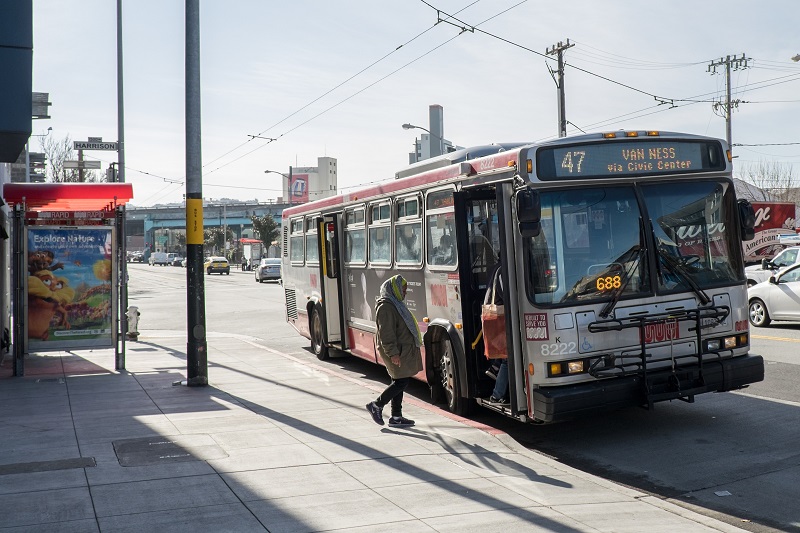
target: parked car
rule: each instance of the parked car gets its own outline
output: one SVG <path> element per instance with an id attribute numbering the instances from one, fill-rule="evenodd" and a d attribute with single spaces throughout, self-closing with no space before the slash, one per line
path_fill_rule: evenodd
<path id="1" fill-rule="evenodd" d="M 270 280 L 281 281 L 281 259 L 277 258 L 262 258 L 255 269 L 255 281 L 260 283 L 266 280 Z"/>
<path id="2" fill-rule="evenodd" d="M 128 252 L 127 257 L 128 262 L 142 262 L 143 260 L 143 252 L 139 251 L 135 251 L 131 252 Z"/>
<path id="3" fill-rule="evenodd" d="M 749 321 L 753 326 L 762 327 L 767 326 L 774 320 L 800 321 L 800 264 L 796 264 L 778 272 L 766 281 L 755 285 L 748 289 L 749 314 Z"/>
<path id="4" fill-rule="evenodd" d="M 761 265 L 752 265 L 745 268 L 748 288 L 760 283 L 766 281 L 780 269 L 796 264 L 800 264 L 800 246 L 792 246 L 785 249 L 771 259 L 763 259 Z"/>
<path id="5" fill-rule="evenodd" d="M 212 256 L 207 258 L 204 263 L 204 269 L 208 275 L 215 273 L 230 275 L 230 266 L 227 259 L 223 257 Z"/>

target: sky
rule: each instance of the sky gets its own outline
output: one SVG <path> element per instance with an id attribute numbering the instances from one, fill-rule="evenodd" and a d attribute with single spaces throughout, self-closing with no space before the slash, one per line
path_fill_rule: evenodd
<path id="1" fill-rule="evenodd" d="M 545 51 L 560 42 L 575 44 L 565 52 L 565 103 L 569 134 L 627 129 L 677 131 L 726 138 L 725 121 L 712 104 L 725 98 L 724 66 L 711 73 L 708 66 L 729 56 L 748 59 L 746 68 L 731 71 L 731 97 L 739 102 L 731 116 L 736 173 L 760 162 L 800 164 L 800 63 L 790 59 L 800 53 L 796 27 L 800 6 L 796 0 L 712 1 L 543 0 L 200 0 L 202 146 L 204 198 L 273 201 L 281 195 L 281 176 L 264 170 L 288 172 L 288 166 L 317 166 L 317 157 L 336 157 L 340 191 L 387 179 L 406 166 L 415 138 L 425 132 L 400 128 L 405 122 L 428 128 L 429 105 L 443 106 L 445 138 L 460 146 L 553 139 L 558 136 L 557 89 L 549 71 L 558 65 Z M 136 207 L 181 202 L 185 191 L 185 2 L 157 0 L 122 0 L 123 68 L 126 181 L 132 183 Z M 32 132 L 61 138 L 117 140 L 116 2 L 109 0 L 34 0 L 33 91 L 50 93 L 50 119 L 34 120 Z M 90 151 L 84 157 L 108 163 L 116 160 L 116 152 Z"/>

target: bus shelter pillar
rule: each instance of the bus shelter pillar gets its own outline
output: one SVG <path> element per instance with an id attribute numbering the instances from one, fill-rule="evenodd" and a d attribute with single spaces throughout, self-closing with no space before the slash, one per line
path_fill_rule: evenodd
<path id="1" fill-rule="evenodd" d="M 128 285 L 126 241 L 125 232 L 125 205 L 117 207 L 115 220 L 117 240 L 118 278 L 118 301 L 114 303 L 118 304 L 116 336 L 115 344 L 115 370 L 125 370 L 126 346 L 126 340 L 128 329 L 128 316 L 127 312 L 128 302 Z"/>
<path id="2" fill-rule="evenodd" d="M 13 361 L 13 376 L 24 376 L 24 357 L 26 348 L 25 343 L 25 318 L 27 314 L 27 300 L 25 292 L 25 281 L 24 277 L 27 273 L 27 262 L 25 258 L 24 207 L 18 203 L 13 207 L 12 248 L 12 266 L 11 270 L 13 291 L 12 304 L 13 335 L 12 339 Z"/>

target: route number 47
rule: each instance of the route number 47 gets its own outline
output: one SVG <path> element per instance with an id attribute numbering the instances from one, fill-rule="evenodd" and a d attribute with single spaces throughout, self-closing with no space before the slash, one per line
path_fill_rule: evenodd
<path id="1" fill-rule="evenodd" d="M 569 173 L 581 173 L 582 169 L 582 165 L 585 155 L 585 151 L 567 151 L 562 160 L 561 167 Z"/>

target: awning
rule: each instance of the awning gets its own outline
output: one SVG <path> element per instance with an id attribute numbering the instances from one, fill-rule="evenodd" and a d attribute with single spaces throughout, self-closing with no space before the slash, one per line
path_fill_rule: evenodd
<path id="1" fill-rule="evenodd" d="M 3 199 L 10 206 L 24 203 L 26 211 L 108 211 L 125 204 L 133 198 L 132 184 L 128 183 L 6 183 L 3 187 Z"/>

